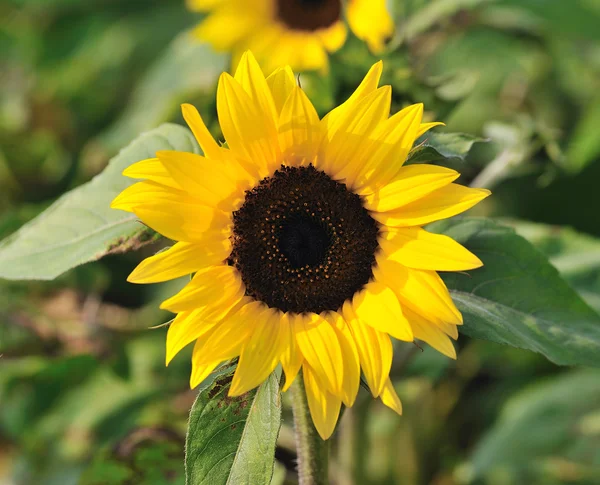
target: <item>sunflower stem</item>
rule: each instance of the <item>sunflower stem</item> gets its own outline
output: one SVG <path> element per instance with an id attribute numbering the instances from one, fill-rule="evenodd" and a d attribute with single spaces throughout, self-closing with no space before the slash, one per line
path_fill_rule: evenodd
<path id="1" fill-rule="evenodd" d="M 297 454 L 297 467 L 299 479 L 299 485 L 328 485 L 328 461 L 329 449 L 328 442 L 321 439 L 313 424 L 308 406 L 303 378 L 301 372 L 296 378 L 292 387 L 292 406 Z"/>

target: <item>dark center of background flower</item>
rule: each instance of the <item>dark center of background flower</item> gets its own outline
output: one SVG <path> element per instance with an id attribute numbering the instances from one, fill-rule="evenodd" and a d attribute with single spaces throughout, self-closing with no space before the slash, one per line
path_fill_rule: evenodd
<path id="1" fill-rule="evenodd" d="M 246 294 L 282 311 L 319 313 L 325 310 L 337 310 L 370 280 L 377 247 L 378 226 L 365 209 L 359 196 L 347 190 L 346 186 L 333 180 L 312 166 L 305 167 L 282 167 L 271 176 L 262 180 L 258 186 L 247 192 L 243 206 L 234 213 L 233 251 L 228 263 L 239 269 L 246 288 Z"/>
<path id="2" fill-rule="evenodd" d="M 326 28 L 334 24 L 341 16 L 341 0 L 276 0 L 276 6 L 277 18 L 287 25 L 290 29 L 310 31 Z"/>

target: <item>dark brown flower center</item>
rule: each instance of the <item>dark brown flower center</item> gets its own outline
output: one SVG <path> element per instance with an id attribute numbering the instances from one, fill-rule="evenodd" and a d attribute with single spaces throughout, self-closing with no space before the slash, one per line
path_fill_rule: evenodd
<path id="1" fill-rule="evenodd" d="M 329 27 L 341 18 L 341 0 L 277 0 L 276 4 L 277 14 L 277 18 L 290 28 L 296 30 L 313 31 Z"/>
<path id="2" fill-rule="evenodd" d="M 378 226 L 363 207 L 360 197 L 347 189 L 345 185 L 335 181 L 312 166 L 295 168 L 283 166 L 270 177 L 263 179 L 258 186 L 247 192 L 244 204 L 234 213 L 233 250 L 229 263 L 240 271 L 248 295 L 282 311 L 319 313 L 325 310 L 337 310 L 370 280 L 377 247 Z"/>

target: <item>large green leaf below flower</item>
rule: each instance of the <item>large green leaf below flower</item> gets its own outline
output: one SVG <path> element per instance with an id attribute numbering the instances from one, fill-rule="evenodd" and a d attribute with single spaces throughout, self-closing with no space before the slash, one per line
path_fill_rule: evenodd
<path id="1" fill-rule="evenodd" d="M 278 378 L 274 373 L 256 390 L 251 391 L 239 397 L 231 398 L 227 396 L 232 373 L 218 378 L 208 386 L 201 390 L 191 410 L 186 445 L 186 457 L 185 462 L 187 485 L 253 485 L 270 483 L 273 472 L 275 447 L 281 420 L 281 401 Z"/>
<path id="2" fill-rule="evenodd" d="M 154 233 L 137 221 L 134 215 L 110 208 L 110 204 L 117 194 L 134 182 L 120 174 L 126 167 L 137 161 L 153 157 L 158 150 L 177 150 L 199 153 L 199 148 L 189 130 L 176 125 L 166 124 L 140 136 L 111 160 L 107 168 L 91 181 L 65 194 L 40 215 L 0 243 L 0 278 L 19 280 L 49 280 L 78 265 L 101 258 L 107 254 L 131 250 L 154 238 Z"/>
<path id="3" fill-rule="evenodd" d="M 463 314 L 465 321 L 461 331 L 474 338 L 488 340 L 538 352 L 557 364 L 600 366 L 600 316 L 582 300 L 579 296 L 560 276 L 558 272 L 541 252 L 511 229 L 485 218 L 457 218 L 438 222 L 429 226 L 432 231 L 449 235 L 475 253 L 484 263 L 484 267 L 465 273 L 451 273 L 442 275 L 451 292 L 453 299 Z"/>

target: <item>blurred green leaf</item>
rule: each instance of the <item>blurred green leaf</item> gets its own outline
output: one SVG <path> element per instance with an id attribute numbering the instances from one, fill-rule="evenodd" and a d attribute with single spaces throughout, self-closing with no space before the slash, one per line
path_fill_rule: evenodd
<path id="1" fill-rule="evenodd" d="M 569 172 L 576 173 L 580 171 L 590 163 L 600 159 L 600 138 L 598 135 L 598 127 L 600 124 L 600 97 L 596 97 L 586 108 L 580 120 L 576 123 L 574 132 L 569 144 L 566 154 L 565 167 Z"/>
<path id="2" fill-rule="evenodd" d="M 221 484 L 234 485 L 252 485 L 269 483 L 273 474 L 275 445 L 279 431 L 281 415 L 281 401 L 279 389 L 279 379 L 273 373 L 260 387 L 239 397 L 233 398 L 227 396 L 230 382 L 230 377 L 218 379 L 208 388 L 200 392 L 191 412 L 186 447 L 186 473 L 188 485 L 217 485 Z"/>
<path id="3" fill-rule="evenodd" d="M 134 215 L 110 208 L 110 203 L 118 193 L 134 182 L 120 173 L 132 163 L 154 156 L 157 150 L 178 150 L 198 153 L 199 149 L 190 132 L 179 126 L 167 124 L 142 135 L 112 160 L 106 170 L 91 181 L 65 194 L 39 216 L 0 243 L 0 277 L 8 279 L 52 279 L 69 269 L 86 262 L 99 259 L 107 254 L 122 252 L 138 247 L 153 238 L 153 233 L 137 221 Z"/>
<path id="4" fill-rule="evenodd" d="M 600 367 L 600 318 L 559 275 L 557 270 L 549 263 L 546 257 L 512 229 L 483 218 L 456 218 L 431 224 L 430 230 L 449 235 L 480 257 L 485 266 L 467 273 L 456 273 L 443 275 L 454 300 L 463 314 L 465 323 L 461 330 L 470 337 L 488 340 L 538 352 L 557 364 L 567 365 L 580 364 Z"/>
<path id="5" fill-rule="evenodd" d="M 444 164 L 450 164 L 464 161 L 475 143 L 486 142 L 486 139 L 463 133 L 425 133 L 415 144 L 415 148 L 410 152 L 407 163 L 430 163 L 441 162 Z"/>
<path id="6" fill-rule="evenodd" d="M 498 4 L 515 7 L 533 15 L 543 22 L 548 34 L 554 36 L 561 34 L 575 38 L 595 40 L 600 40 L 600 8 L 592 6 L 592 2 L 588 3 L 584 0 L 570 0 L 566 2 L 562 0 L 499 0 Z"/>
<path id="7" fill-rule="evenodd" d="M 212 94 L 216 87 L 216 82 L 220 74 L 225 71 L 228 59 L 225 55 L 215 53 L 208 44 L 199 43 L 189 32 L 184 32 L 174 39 L 166 51 L 154 64 L 138 84 L 129 103 L 120 118 L 90 145 L 99 144 L 110 153 L 127 143 L 140 133 L 172 118 L 182 102 L 190 102 L 202 95 Z"/>
<path id="8" fill-rule="evenodd" d="M 560 484 L 564 483 L 595 484 L 600 482 L 600 449 L 597 444 L 600 437 L 600 373 L 596 370 L 578 370 L 549 380 L 531 387 L 513 397 L 505 406 L 498 421 L 478 445 L 468 465 L 463 470 L 467 483 L 484 477 L 486 483 L 497 485 L 510 485 L 518 483 Z"/>

